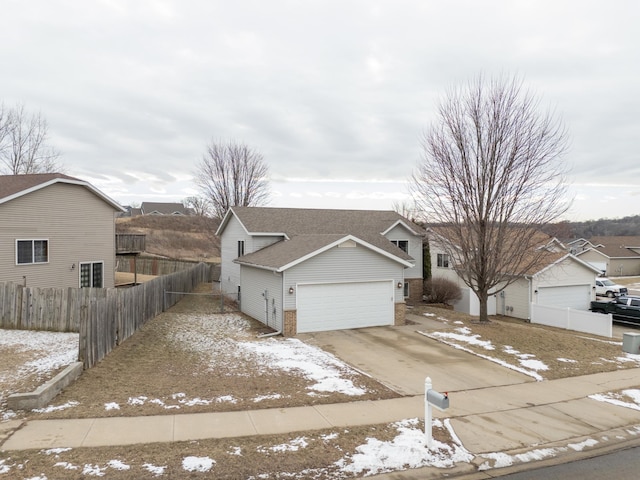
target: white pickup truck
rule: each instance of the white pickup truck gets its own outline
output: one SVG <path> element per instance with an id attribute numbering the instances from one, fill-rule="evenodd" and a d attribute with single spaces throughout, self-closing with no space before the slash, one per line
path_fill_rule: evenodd
<path id="1" fill-rule="evenodd" d="M 624 286 L 616 284 L 608 278 L 597 278 L 595 283 L 597 296 L 606 296 L 610 298 L 616 297 L 618 296 L 627 295 L 628 289 Z"/>

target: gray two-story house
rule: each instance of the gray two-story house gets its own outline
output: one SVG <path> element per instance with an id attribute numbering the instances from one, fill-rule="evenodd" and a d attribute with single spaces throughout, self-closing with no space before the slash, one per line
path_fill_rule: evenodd
<path id="1" fill-rule="evenodd" d="M 382 211 L 233 207 L 225 215 L 217 232 L 221 240 L 221 289 L 228 294 L 238 295 L 241 311 L 287 336 L 305 332 L 400 324 L 404 322 L 406 300 L 420 301 L 422 297 L 422 261 L 424 229 L 393 211 Z"/>

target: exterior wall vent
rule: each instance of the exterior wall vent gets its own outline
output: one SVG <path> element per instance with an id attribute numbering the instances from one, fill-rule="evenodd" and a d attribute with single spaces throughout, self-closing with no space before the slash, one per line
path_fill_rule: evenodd
<path id="1" fill-rule="evenodd" d="M 338 245 L 339 248 L 355 248 L 357 244 L 356 243 L 356 242 L 352 240 L 348 240 Z"/>

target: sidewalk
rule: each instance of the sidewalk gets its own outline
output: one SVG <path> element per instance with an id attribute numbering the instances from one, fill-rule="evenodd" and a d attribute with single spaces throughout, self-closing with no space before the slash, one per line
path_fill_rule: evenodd
<path id="1" fill-rule="evenodd" d="M 450 418 L 452 427 L 466 449 L 473 454 L 539 449 L 549 445 L 566 445 L 577 439 L 594 438 L 600 442 L 622 441 L 621 435 L 608 436 L 618 430 L 640 438 L 640 411 L 588 399 L 589 395 L 640 386 L 640 368 L 592 375 L 540 382 L 474 389 L 451 394 L 449 410 L 441 412 L 434 409 L 434 418 Z M 234 412 L 60 420 L 29 420 L 0 446 L 3 451 L 65 447 L 93 447 L 273 434 L 309 430 L 392 422 L 407 418 L 424 417 L 424 397 L 420 395 L 388 400 Z"/>

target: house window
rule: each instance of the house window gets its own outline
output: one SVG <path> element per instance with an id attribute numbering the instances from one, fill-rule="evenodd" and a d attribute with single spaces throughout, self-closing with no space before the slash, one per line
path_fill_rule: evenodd
<path id="1" fill-rule="evenodd" d="M 239 240 L 238 243 L 237 256 L 240 257 L 244 255 L 245 249 L 245 243 L 243 240 Z"/>
<path id="2" fill-rule="evenodd" d="M 445 268 L 449 268 L 449 255 L 447 254 L 438 253 L 437 256 L 437 267 Z"/>
<path id="3" fill-rule="evenodd" d="M 86 287 L 103 288 L 103 262 L 84 262 L 80 264 L 80 287 Z"/>
<path id="4" fill-rule="evenodd" d="M 16 263 L 21 264 L 48 263 L 48 240 L 38 239 L 40 240 L 16 240 Z"/>
<path id="5" fill-rule="evenodd" d="M 405 281 L 403 289 L 403 294 L 405 298 L 409 297 L 410 296 L 409 283 Z"/>
<path id="6" fill-rule="evenodd" d="M 406 253 L 408 253 L 408 240 L 391 240 L 391 242 Z"/>

